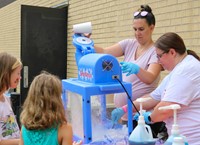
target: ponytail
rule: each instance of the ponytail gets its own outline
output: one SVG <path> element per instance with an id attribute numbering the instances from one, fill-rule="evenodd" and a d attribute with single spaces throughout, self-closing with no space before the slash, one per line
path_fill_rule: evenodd
<path id="1" fill-rule="evenodd" d="M 187 50 L 187 54 L 190 55 L 191 55 L 196 58 L 196 59 L 200 61 L 200 58 L 195 51 L 191 50 Z"/>

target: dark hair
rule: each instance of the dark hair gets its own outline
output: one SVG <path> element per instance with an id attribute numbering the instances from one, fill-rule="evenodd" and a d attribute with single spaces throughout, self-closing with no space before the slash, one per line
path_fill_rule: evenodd
<path id="1" fill-rule="evenodd" d="M 148 24 L 149 25 L 153 25 L 151 24 L 155 25 L 156 22 L 154 14 L 153 15 L 152 10 L 150 6 L 146 5 L 141 5 L 139 9 L 138 8 L 138 12 L 141 12 L 136 16 L 134 16 L 134 19 L 146 19 L 146 20 Z M 142 16 L 141 13 L 143 11 L 147 11 L 149 13 L 145 16 Z"/>
<path id="2" fill-rule="evenodd" d="M 178 34 L 171 32 L 169 32 L 162 35 L 162 36 L 158 38 L 154 45 L 155 45 L 155 47 L 164 51 L 165 52 L 170 52 L 168 51 L 172 48 L 176 50 L 175 51 L 181 55 L 185 53 L 187 51 L 187 54 L 194 56 L 196 59 L 200 60 L 199 56 L 193 51 L 191 50 L 187 50 L 185 45 L 183 40 Z"/>
<path id="3" fill-rule="evenodd" d="M 188 50 L 187 48 L 187 54 L 190 55 L 194 56 L 194 57 L 200 61 L 200 58 L 195 51 L 191 50 Z"/>

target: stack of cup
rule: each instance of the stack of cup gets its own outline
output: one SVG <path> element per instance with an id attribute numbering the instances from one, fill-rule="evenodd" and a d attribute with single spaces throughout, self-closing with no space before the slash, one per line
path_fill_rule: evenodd
<path id="1" fill-rule="evenodd" d="M 89 33 L 87 34 L 92 33 L 92 27 L 91 22 L 84 22 L 86 23 L 82 23 L 73 25 L 73 29 L 74 33 L 81 33 L 79 34 L 87 33 L 85 34 Z"/>

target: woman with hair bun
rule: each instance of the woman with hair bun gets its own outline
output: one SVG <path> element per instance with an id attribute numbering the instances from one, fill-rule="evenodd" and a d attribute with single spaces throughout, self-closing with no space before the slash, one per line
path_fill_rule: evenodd
<path id="1" fill-rule="evenodd" d="M 95 47 L 96 52 L 110 54 L 116 57 L 124 56 L 123 62 L 120 62 L 123 74 L 123 81 L 132 83 L 132 100 L 135 100 L 140 97 L 153 91 L 158 85 L 160 78 L 160 73 L 162 69 L 161 65 L 158 62 L 158 58 L 157 58 L 153 40 L 152 39 L 152 34 L 154 30 L 156 21 L 154 15 L 150 6 L 146 5 L 141 5 L 139 9 L 133 13 L 133 22 L 134 38 L 125 39 L 109 47 L 103 48 L 96 46 Z M 121 117 L 122 122 L 127 122 L 127 95 L 124 93 L 118 93 L 114 95 L 114 101 L 115 107 L 119 107 L 113 111 L 112 114 L 120 114 L 119 116 L 113 115 L 117 118 L 111 118 L 116 124 Z"/>
<path id="2" fill-rule="evenodd" d="M 160 78 L 160 72 L 164 68 L 159 64 L 154 45 L 154 41 L 152 40 L 152 36 L 155 26 L 156 22 L 155 17 L 150 6 L 148 5 L 141 5 L 139 9 L 133 13 L 133 22 L 134 38 L 125 39 L 111 46 L 105 48 L 94 46 L 97 53 L 101 53 L 110 54 L 116 57 L 120 57 L 123 56 L 124 58 L 123 62 L 120 62 L 123 74 L 123 81 L 132 83 L 132 99 L 133 101 L 140 97 L 145 96 L 143 95 L 148 94 L 154 90 L 158 85 Z M 127 123 L 127 97 L 126 93 L 118 93 L 114 95 L 114 103 L 117 108 L 113 110 L 111 115 L 113 123 L 114 124 L 118 123 L 118 120 L 122 119 L 122 125 Z M 154 137 L 157 137 L 157 133 L 163 131 L 162 129 L 166 130 L 165 126 L 163 122 L 158 122 L 160 123 L 155 124 L 153 128 L 155 128 L 154 133 Z M 160 126 L 163 126 L 160 131 Z"/>

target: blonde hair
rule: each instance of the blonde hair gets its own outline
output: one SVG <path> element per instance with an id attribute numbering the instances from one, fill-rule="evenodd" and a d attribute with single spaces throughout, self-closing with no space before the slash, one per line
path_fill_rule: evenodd
<path id="1" fill-rule="evenodd" d="M 10 81 L 11 75 L 14 70 L 19 67 L 22 67 L 22 64 L 20 60 L 19 60 L 15 57 L 10 54 L 7 53 L 7 52 L 4 52 L 0 53 L 0 83 L 1 81 L 0 86 L 0 92 L 4 91 L 5 90 L 9 89 L 10 85 Z"/>
<path id="2" fill-rule="evenodd" d="M 30 130 L 35 129 L 44 129 L 59 125 L 60 124 L 67 122 L 66 118 L 65 117 L 65 111 L 63 106 L 61 97 L 62 91 L 61 80 L 56 76 L 47 72 L 43 71 L 40 75 L 36 76 L 32 82 L 29 89 L 28 94 L 23 106 L 23 109 L 20 116 L 21 123 L 28 129 Z"/>

